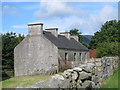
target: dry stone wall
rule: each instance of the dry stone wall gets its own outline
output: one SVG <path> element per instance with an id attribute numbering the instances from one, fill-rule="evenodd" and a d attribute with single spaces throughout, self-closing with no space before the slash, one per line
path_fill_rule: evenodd
<path id="1" fill-rule="evenodd" d="M 101 88 L 99 87 L 103 84 L 103 80 L 107 78 L 109 76 L 113 75 L 113 71 L 118 68 L 118 62 L 119 58 L 117 57 L 103 57 L 105 58 L 93 59 L 92 59 L 83 64 L 81 64 L 77 67 L 75 67 L 72 69 L 65 70 L 62 74 L 59 75 L 57 74 L 47 81 L 39 82 L 34 85 L 26 87 L 29 88 L 69 88 L 74 89 L 79 88 L 92 89 L 92 90 L 96 88 Z"/>

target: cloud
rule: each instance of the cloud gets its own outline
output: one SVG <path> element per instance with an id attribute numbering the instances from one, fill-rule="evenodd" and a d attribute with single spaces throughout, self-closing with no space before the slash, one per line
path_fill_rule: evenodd
<path id="1" fill-rule="evenodd" d="M 117 19 L 118 15 L 117 8 L 113 8 L 115 7 L 109 5 L 105 5 L 100 11 L 99 9 L 99 13 L 95 14 L 96 13 L 92 14 L 86 13 L 79 16 L 80 15 L 69 16 L 62 18 L 62 19 L 58 17 L 55 18 L 50 20 L 50 21 L 48 20 L 47 22 L 43 22 L 45 23 L 44 27 L 46 28 L 51 27 L 58 27 L 60 32 L 66 31 L 70 31 L 68 30 L 75 28 L 79 29 L 82 33 L 83 34 L 90 34 L 92 35 L 99 30 L 100 30 L 101 26 L 107 21 L 115 19 Z M 86 14 L 88 15 L 85 15 Z"/>
<path id="2" fill-rule="evenodd" d="M 74 10 L 73 7 L 75 6 L 68 6 L 70 5 L 64 2 L 52 2 L 54 3 L 46 2 L 42 2 L 40 5 L 40 10 L 36 11 L 34 14 L 36 18 L 40 18 L 38 19 L 37 20 L 38 23 L 41 18 L 41 22 L 44 23 L 44 28 L 56 27 L 59 28 L 59 32 L 68 31 L 71 29 L 75 28 L 79 29 L 82 33 L 83 34 L 89 34 L 93 35 L 96 31 L 100 30 L 101 25 L 105 23 L 105 22 L 110 20 L 117 19 L 118 15 L 117 8 L 114 7 L 110 5 L 106 5 L 102 8 L 97 11 L 98 12 L 100 13 L 92 13 L 92 11 L 91 9 L 91 13 L 86 11 L 82 11 L 81 9 L 79 10 Z M 10 27 L 13 28 L 18 29 L 27 28 L 27 26 L 25 25 L 14 25 Z M 36 23 L 35 21 L 34 23 Z"/>
<path id="3" fill-rule="evenodd" d="M 57 2 L 54 0 L 51 2 L 49 1 L 45 2 L 41 2 L 40 5 L 40 10 L 34 12 L 34 16 L 39 19 L 40 18 L 46 17 L 44 18 L 48 17 L 46 18 L 50 17 L 54 17 L 57 16 L 62 17 L 67 16 L 73 14 L 77 14 L 81 12 L 79 11 L 74 10 L 72 7 L 71 7 L 65 2 L 59 2 L 61 1 Z"/>
<path id="4" fill-rule="evenodd" d="M 98 31 L 99 31 L 102 25 L 107 21 L 113 20 L 118 18 L 118 12 L 117 8 L 112 7 L 114 6 L 109 5 L 105 5 L 99 12 L 100 13 L 94 14 L 89 14 L 89 16 L 85 18 L 81 21 L 83 23 L 79 23 L 77 24 L 73 23 L 73 25 L 77 27 L 81 30 L 83 34 L 93 34 Z M 81 18 L 78 18 L 78 20 L 81 20 Z"/>
<path id="5" fill-rule="evenodd" d="M 27 27 L 27 25 L 14 25 L 12 26 L 11 27 L 11 28 L 18 29 L 28 28 Z"/>
<path id="6" fill-rule="evenodd" d="M 13 7 L 6 5 L 4 6 L 3 7 L 3 14 L 16 15 L 17 15 L 17 11 L 16 7 Z"/>
<path id="7" fill-rule="evenodd" d="M 117 20 L 118 14 L 118 10 L 113 7 L 109 5 L 105 5 L 107 6 L 104 6 L 99 15 L 100 21 L 103 22 L 109 20 L 115 19 L 116 18 Z"/>

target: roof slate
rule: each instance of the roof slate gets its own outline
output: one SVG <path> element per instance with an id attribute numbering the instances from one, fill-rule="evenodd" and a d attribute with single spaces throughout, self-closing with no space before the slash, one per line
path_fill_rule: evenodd
<path id="1" fill-rule="evenodd" d="M 83 45 L 75 40 L 76 39 L 71 38 L 70 40 L 66 38 L 66 37 L 62 35 L 58 35 L 58 37 L 56 37 L 49 32 L 43 31 L 43 35 L 55 45 L 59 48 L 57 49 L 65 49 L 69 50 L 82 51 L 88 51 L 88 48 L 87 48 Z"/>

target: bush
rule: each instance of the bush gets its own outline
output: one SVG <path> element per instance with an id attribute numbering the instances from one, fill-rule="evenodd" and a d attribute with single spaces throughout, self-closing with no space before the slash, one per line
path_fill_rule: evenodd
<path id="1" fill-rule="evenodd" d="M 107 42 L 103 42 L 104 43 L 100 43 L 98 46 L 97 51 L 97 57 L 100 58 L 104 56 L 120 56 L 118 54 L 120 53 L 119 49 L 120 49 L 118 46 L 120 45 L 120 43 L 116 42 L 110 42 L 112 43 Z"/>

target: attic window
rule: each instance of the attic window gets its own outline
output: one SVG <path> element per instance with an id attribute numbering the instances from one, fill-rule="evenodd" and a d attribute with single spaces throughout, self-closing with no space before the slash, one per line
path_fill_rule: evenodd
<path id="1" fill-rule="evenodd" d="M 68 58 L 68 54 L 66 52 L 65 54 L 65 60 L 69 59 Z"/>
<path id="2" fill-rule="evenodd" d="M 74 62 L 76 59 L 76 53 L 74 53 Z"/>

